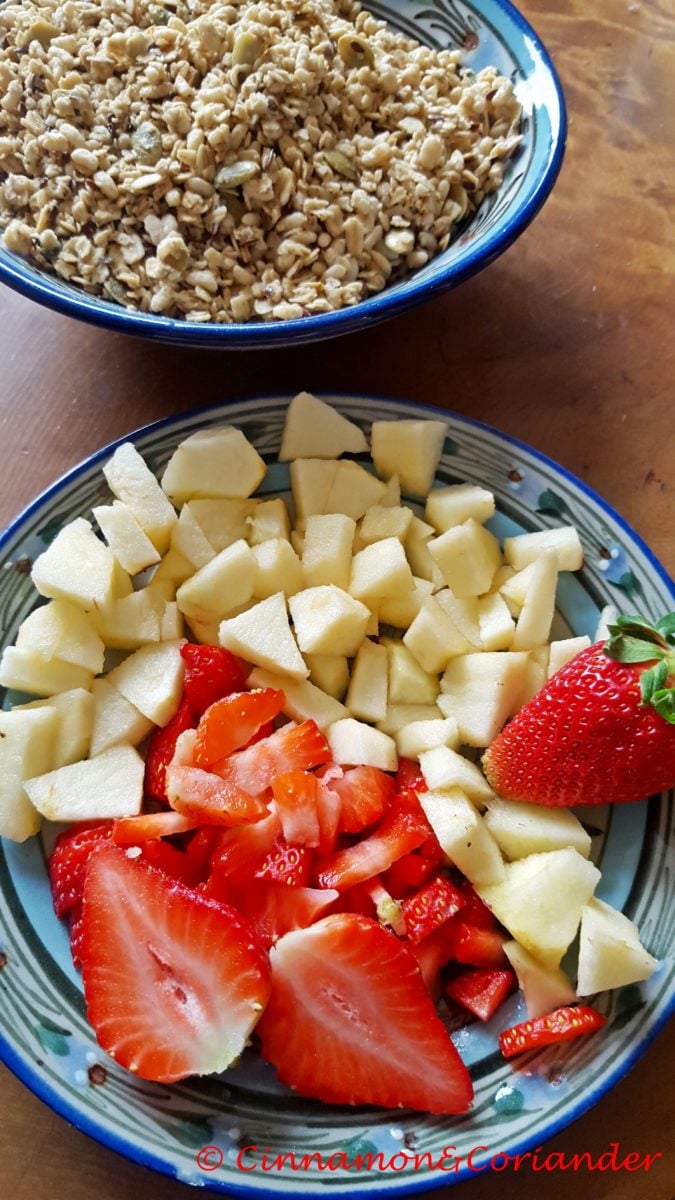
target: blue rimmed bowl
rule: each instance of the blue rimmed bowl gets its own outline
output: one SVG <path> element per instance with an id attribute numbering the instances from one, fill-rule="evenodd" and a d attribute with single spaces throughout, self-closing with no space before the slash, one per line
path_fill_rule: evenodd
<path id="1" fill-rule="evenodd" d="M 471 1112 L 459 1118 L 440 1118 L 412 1112 L 341 1108 L 304 1100 L 276 1084 L 273 1071 L 248 1050 L 238 1067 L 222 1075 L 164 1087 L 133 1078 L 102 1053 L 86 1020 L 80 978 L 72 966 L 66 930 L 53 913 L 45 865 L 51 832 L 20 845 L 0 841 L 0 1057 L 37 1095 L 75 1126 L 132 1160 L 194 1185 L 246 1196 L 346 1197 L 358 1191 L 370 1199 L 396 1196 L 448 1184 L 489 1168 L 494 1155 L 513 1155 L 541 1145 L 600 1099 L 633 1065 L 675 1009 L 675 919 L 673 821 L 673 792 L 645 802 L 586 812 L 593 836 L 593 855 L 603 871 L 598 894 L 637 922 L 647 947 L 661 962 L 649 982 L 602 995 L 596 1003 L 609 1020 L 598 1036 L 543 1051 L 510 1066 L 498 1055 L 496 1033 L 524 1017 L 519 998 L 513 996 L 492 1024 L 454 1029 L 453 1037 L 472 1074 L 477 1095 Z M 654 618 L 675 607 L 673 582 L 633 531 L 586 485 L 525 445 L 469 419 L 391 400 L 342 395 L 324 397 L 368 432 L 372 420 L 424 416 L 447 418 L 448 431 L 437 476 L 438 484 L 465 480 L 484 484 L 495 493 L 498 511 L 490 526 L 500 536 L 573 522 L 579 528 L 586 564 L 578 575 L 562 575 L 558 595 L 558 628 L 593 636 L 601 607 L 607 603 Z M 114 448 L 110 445 L 76 468 L 35 501 L 0 538 L 0 649 L 10 642 L 37 598 L 25 570 L 65 523 L 101 502 L 101 467 Z M 288 467 L 276 461 L 288 398 L 268 397 L 233 402 L 165 420 L 130 435 L 153 467 L 160 470 L 179 441 L 199 429 L 223 423 L 238 425 L 270 464 L 262 494 L 284 494 L 288 488 Z M 457 1171 L 435 1166 L 448 1146 L 463 1162 Z M 358 1156 L 373 1156 L 371 1169 L 353 1169 Z"/>
<path id="2" fill-rule="evenodd" d="M 464 223 L 452 244 L 421 270 L 350 308 L 287 322 L 197 323 L 127 309 L 89 294 L 0 247 L 0 280 L 28 297 L 63 314 L 115 331 L 167 343 L 210 348 L 249 349 L 316 341 L 367 328 L 371 324 L 393 317 L 454 287 L 489 265 L 519 237 L 541 208 L 555 183 L 563 158 L 566 129 L 565 105 L 559 81 L 549 55 L 537 35 L 509 0 L 374 0 L 363 5 L 382 19 L 420 41 L 439 48 L 465 48 L 465 64 L 477 71 L 490 64 L 512 80 L 523 109 L 523 144 L 508 163 L 502 187 L 484 200 L 472 218 Z"/>

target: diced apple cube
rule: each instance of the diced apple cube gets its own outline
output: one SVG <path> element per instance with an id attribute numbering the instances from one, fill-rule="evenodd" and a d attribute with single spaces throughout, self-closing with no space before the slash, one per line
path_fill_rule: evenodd
<path id="1" fill-rule="evenodd" d="M 184 634 L 184 624 L 183 617 L 175 601 L 171 601 L 166 603 L 163 614 L 161 618 L 160 633 L 160 640 L 165 641 L 180 640 Z"/>
<path id="2" fill-rule="evenodd" d="M 439 569 L 445 582 L 456 597 L 479 596 L 489 591 L 495 574 L 501 563 L 501 553 L 497 539 L 479 523 L 470 518 L 461 525 L 455 526 L 430 541 L 428 545 L 429 553 Z"/>
<path id="3" fill-rule="evenodd" d="M 556 556 L 551 552 L 544 552 L 535 563 L 523 606 L 517 621 L 512 643 L 512 650 L 529 650 L 546 643 L 549 637 L 555 608 L 556 589 L 558 574 Z"/>
<path id="4" fill-rule="evenodd" d="M 573 847 L 582 857 L 589 858 L 591 839 L 578 818 L 569 810 L 558 808 L 545 808 L 530 804 L 493 797 L 488 799 L 488 810 L 485 816 L 486 823 L 507 858 L 514 860 L 526 857 L 534 853 Z"/>
<path id="5" fill-rule="evenodd" d="M 335 459 L 345 452 L 359 453 L 368 451 L 368 443 L 361 429 L 331 406 L 309 393 L 302 392 L 295 396 L 288 406 L 279 456 L 281 462 L 302 458 Z"/>
<path id="6" fill-rule="evenodd" d="M 495 513 L 495 499 L 493 494 L 480 486 L 467 483 L 463 483 L 432 489 L 427 498 L 425 510 L 425 518 L 437 531 L 442 533 L 455 526 L 460 525 L 471 518 L 482 524 Z"/>
<path id="7" fill-rule="evenodd" d="M 170 459 L 161 480 L 162 489 L 176 505 L 180 505 L 192 499 L 229 497 L 248 498 L 264 478 L 266 470 L 264 461 L 240 429 L 231 425 L 195 432 L 180 444 Z"/>
<path id="8" fill-rule="evenodd" d="M 33 653 L 46 660 L 56 659 L 81 668 L 92 674 L 100 673 L 103 669 L 104 645 L 97 633 L 89 615 L 80 608 L 66 601 L 55 600 L 34 610 L 22 623 L 17 634 L 16 645 L 20 650 Z"/>
<path id="9" fill-rule="evenodd" d="M 28 780 L 25 785 L 28 796 L 35 807 L 47 820 L 66 822 L 100 820 L 136 815 L 140 813 L 143 795 L 144 763 L 137 751 L 129 745 L 120 745 L 112 748 L 93 758 L 69 765 Z"/>
<path id="10" fill-rule="evenodd" d="M 329 727 L 326 733 L 334 762 L 343 765 L 369 765 L 387 771 L 396 771 L 398 759 L 395 741 L 390 736 L 353 718 L 345 718 L 334 723 Z"/>
<path id="11" fill-rule="evenodd" d="M 513 713 L 523 691 L 525 671 L 528 657 L 526 652 L 504 652 L 468 654 L 452 660 L 448 665 L 441 681 L 441 691 L 437 703 L 445 716 L 453 716 L 457 721 L 462 742 L 471 746 L 486 747 L 493 741 L 507 720 Z"/>
<path id="12" fill-rule="evenodd" d="M 52 764 L 57 726 L 57 714 L 53 708 L 46 707 L 28 711 L 0 712 L 0 836 L 22 843 L 40 829 L 40 816 L 23 787 L 25 780 L 35 773 L 48 770 Z"/>
<path id="13" fill-rule="evenodd" d="M 433 586 L 430 581 L 413 576 L 413 589 L 395 596 L 385 597 L 378 605 L 378 616 L 380 622 L 402 630 L 407 630 L 418 614 L 425 600 L 432 594 Z"/>
<path id="14" fill-rule="evenodd" d="M 388 639 L 382 643 L 386 648 L 388 656 L 388 672 L 389 678 L 388 693 L 389 703 L 434 704 L 439 691 L 438 675 L 425 672 L 404 642 Z"/>
<path id="15" fill-rule="evenodd" d="M 510 567 L 511 574 L 500 584 L 499 591 L 513 617 L 517 618 L 522 610 L 535 567 L 535 563 L 533 562 L 516 572 Z M 496 577 L 492 585 L 496 587 Z"/>
<path id="16" fill-rule="evenodd" d="M 320 689 L 340 701 L 345 695 L 349 682 L 349 667 L 347 657 L 343 655 L 318 654 L 309 654 L 305 656 L 310 673 L 310 679 Z"/>
<path id="17" fill-rule="evenodd" d="M 116 498 L 125 503 L 151 542 L 160 553 L 164 553 L 169 547 L 171 531 L 176 519 L 176 513 L 160 487 L 156 478 L 132 443 L 127 442 L 118 447 L 109 461 L 102 469 L 110 488 Z"/>
<path id="18" fill-rule="evenodd" d="M 289 606 L 299 647 L 304 652 L 312 654 L 336 654 L 351 657 L 357 653 L 363 639 L 370 614 L 366 606 L 341 589 L 332 585 L 308 588 L 289 599 Z"/>
<path id="19" fill-rule="evenodd" d="M 179 608 L 189 620 L 194 617 L 201 621 L 216 621 L 223 617 L 237 605 L 245 603 L 252 598 L 257 572 L 256 558 L 246 542 L 241 539 L 224 550 L 180 586 L 176 597 Z"/>
<path id="20" fill-rule="evenodd" d="M 372 456 L 379 475 L 386 479 L 397 473 L 403 491 L 411 495 L 426 496 L 431 489 L 442 452 L 448 425 L 446 421 L 406 419 L 377 421 L 372 424 L 371 434 Z"/>
<path id="21" fill-rule="evenodd" d="M 255 499 L 241 498 L 219 498 L 217 499 L 195 499 L 188 502 L 187 506 L 202 532 L 216 554 L 222 551 L 241 539 L 249 540 L 250 528 L 249 522 L 257 511 L 258 503 Z"/>
<path id="22" fill-rule="evenodd" d="M 304 587 L 304 579 L 302 565 L 289 541 L 280 537 L 264 541 L 255 545 L 251 550 L 257 567 L 253 588 L 253 596 L 258 599 L 264 599 L 280 591 L 288 597 Z"/>
<path id="23" fill-rule="evenodd" d="M 599 870 L 575 850 L 568 848 L 531 855 L 508 864 L 503 882 L 477 888 L 481 898 L 516 940 L 547 966 L 555 968 L 575 936 L 584 906 L 588 903 L 600 877 Z"/>
<path id="24" fill-rule="evenodd" d="M 144 715 L 156 725 L 165 726 L 177 710 L 182 692 L 184 677 L 184 662 L 180 653 L 180 642 L 161 642 L 143 646 L 128 657 L 107 676 L 108 682 Z"/>
<path id="25" fill-rule="evenodd" d="M 435 532 L 433 527 L 420 520 L 417 516 L 413 515 L 405 541 L 404 546 L 409 563 L 415 576 L 427 580 L 432 580 L 432 573 L 435 568 L 435 564 L 429 553 L 428 544 Z"/>
<path id="26" fill-rule="evenodd" d="M 605 902 L 594 898 L 582 909 L 579 948 L 577 995 L 583 996 L 648 980 L 659 963 L 641 944 L 638 928 L 632 920 Z"/>
<path id="27" fill-rule="evenodd" d="M 475 886 L 483 884 L 498 885 L 505 875 L 505 867 L 498 847 L 473 804 L 458 787 L 442 793 L 430 791 L 419 793 L 420 803 L 444 853 Z"/>
<path id="28" fill-rule="evenodd" d="M 194 566 L 191 561 L 176 549 L 171 549 L 164 555 L 153 576 L 153 582 L 168 582 L 173 585 L 174 595 L 179 585 L 194 574 Z"/>
<path id="29" fill-rule="evenodd" d="M 494 798 L 492 790 L 478 766 L 458 752 L 459 740 L 459 730 L 457 730 L 456 745 L 431 748 L 420 755 L 420 768 L 428 788 L 435 792 L 451 791 L 458 788 L 479 808 L 484 808 L 487 802 Z"/>
<path id="30" fill-rule="evenodd" d="M 435 598 L 431 595 L 423 603 L 420 610 L 403 637 L 403 641 L 424 670 L 430 673 L 437 673 L 443 671 L 454 655 L 464 655 L 473 649 Z"/>
<path id="31" fill-rule="evenodd" d="M 337 469 L 329 491 L 324 502 L 324 513 L 340 513 L 352 517 L 356 522 L 374 505 L 380 504 L 386 491 L 385 484 L 360 465 L 351 461 L 337 462 Z"/>
<path id="32" fill-rule="evenodd" d="M 111 506 L 98 506 L 93 508 L 92 512 L 111 550 L 125 571 L 133 575 L 160 561 L 160 554 L 152 543 L 127 505 L 116 499 Z"/>
<path id="33" fill-rule="evenodd" d="M 591 645 L 590 637 L 585 636 L 573 637 L 550 642 L 547 675 L 549 679 L 566 664 Z"/>
<path id="34" fill-rule="evenodd" d="M 90 747 L 93 720 L 94 702 L 92 694 L 81 687 L 55 695 L 51 698 L 34 701 L 14 708 L 13 712 L 47 709 L 54 711 L 57 719 L 51 760 L 33 772 L 37 774 L 73 763 L 87 757 Z"/>
<path id="35" fill-rule="evenodd" d="M 503 949 L 516 974 L 519 986 L 522 992 L 529 1019 L 535 1019 L 576 1001 L 576 995 L 569 979 L 560 968 L 549 968 L 540 963 L 526 950 L 516 940 L 505 942 Z"/>
<path id="36" fill-rule="evenodd" d="M 604 606 L 600 613 L 598 624 L 593 639 L 593 643 L 602 642 L 606 641 L 609 637 L 609 626 L 615 624 L 619 614 L 617 607 L 611 604 Z"/>
<path id="37" fill-rule="evenodd" d="M 413 722 L 398 731 L 395 735 L 399 756 L 417 761 L 422 753 L 438 747 L 450 747 L 457 750 L 459 746 L 459 736 L 456 722 L 451 718 L 418 721 Z"/>
<path id="38" fill-rule="evenodd" d="M 307 678 L 309 671 L 303 659 L 290 626 L 286 602 L 284 594 L 280 592 L 273 596 L 261 601 L 239 615 L 225 620 L 221 623 L 219 633 L 220 644 L 254 665 L 298 679 Z"/>
<path id="39" fill-rule="evenodd" d="M 337 473 L 338 465 L 337 461 L 312 458 L 292 460 L 289 470 L 297 528 L 303 529 L 309 515 L 324 514 L 325 505 Z"/>
<path id="40" fill-rule="evenodd" d="M 366 547 L 353 556 L 349 591 L 352 596 L 373 608 L 389 596 L 396 596 L 410 592 L 413 588 L 413 576 L 400 541 L 394 537 L 390 537 Z"/>
<path id="41" fill-rule="evenodd" d="M 116 745 L 124 743 L 136 746 L 152 731 L 153 723 L 132 704 L 105 678 L 95 679 L 92 685 L 93 711 L 93 718 L 89 756 L 94 757 Z"/>
<path id="42" fill-rule="evenodd" d="M 440 590 L 436 590 L 435 597 L 438 603 L 451 619 L 455 627 L 473 649 L 478 650 L 484 649 L 481 635 L 479 609 L 479 598 L 473 597 L 458 597 L 448 588 L 444 586 Z"/>
<path id="43" fill-rule="evenodd" d="M 62 692 L 77 689 L 89 690 L 92 680 L 92 673 L 80 667 L 54 659 L 48 661 L 30 651 L 26 651 L 8 645 L 3 652 L 0 662 L 0 686 L 37 696 L 50 697 Z"/>
<path id="44" fill-rule="evenodd" d="M 217 620 L 213 621 L 201 621 L 195 617 L 188 619 L 187 624 L 192 635 L 191 640 L 203 645 L 219 645 L 219 632 L 221 622 Z"/>
<path id="45" fill-rule="evenodd" d="M 186 558 L 192 565 L 193 569 L 190 574 L 209 563 L 215 556 L 216 552 L 197 519 L 191 504 L 187 503 L 183 506 L 177 522 L 174 526 L 172 533 L 171 549 Z"/>
<path id="46" fill-rule="evenodd" d="M 499 594 L 491 594 L 479 598 L 477 602 L 478 616 L 482 648 L 486 651 L 493 651 L 510 649 L 513 640 L 515 625 L 505 601 Z"/>
<path id="47" fill-rule="evenodd" d="M 248 529 L 248 542 L 252 547 L 266 541 L 281 538 L 289 540 L 291 531 L 289 513 L 283 498 L 275 498 L 270 500 L 258 501 L 252 514 L 246 518 Z"/>
<path id="48" fill-rule="evenodd" d="M 366 546 L 381 540 L 393 537 L 404 543 L 407 536 L 413 515 L 412 510 L 406 507 L 402 507 L 375 505 L 365 514 L 360 523 L 359 532 L 362 546 Z"/>
<path id="49" fill-rule="evenodd" d="M 386 507 L 400 507 L 401 503 L 401 496 L 400 481 L 398 475 L 394 474 L 386 481 L 386 490 L 380 501 L 380 505 Z"/>
<path id="50" fill-rule="evenodd" d="M 378 729 L 393 736 L 406 726 L 415 722 L 436 720 L 442 717 L 440 710 L 436 705 L 419 705 L 413 704 L 395 705 L 389 704 L 384 720 L 377 723 Z"/>
<path id="51" fill-rule="evenodd" d="M 40 595 L 71 602 L 88 611 L 104 608 L 117 597 L 132 591 L 130 578 L 122 569 L 109 548 L 96 536 L 89 522 L 82 518 L 78 518 L 62 528 L 48 548 L 35 561 L 30 575 Z"/>
<path id="52" fill-rule="evenodd" d="M 136 650 L 147 643 L 160 641 L 162 617 L 167 603 L 157 591 L 148 587 L 137 591 L 118 600 L 103 613 L 96 614 L 93 618 L 96 629 L 104 644 L 109 648 Z"/>
<path id="53" fill-rule="evenodd" d="M 518 571 L 537 560 L 544 551 L 555 552 L 558 571 L 578 571 L 583 564 L 583 551 L 577 529 L 573 526 L 565 526 L 504 538 L 504 556 L 506 561 Z"/>
<path id="54" fill-rule="evenodd" d="M 530 701 L 544 685 L 546 681 L 549 652 L 549 645 L 534 648 L 528 653 L 523 678 L 523 686 L 517 702 L 514 708 L 514 713 Z"/>
<path id="55" fill-rule="evenodd" d="M 314 514 L 307 517 L 302 554 L 302 565 L 306 586 L 312 587 L 332 584 L 347 591 L 351 572 L 352 551 L 355 529 L 355 520 L 343 514 Z"/>
<path id="56" fill-rule="evenodd" d="M 387 709 L 388 657 L 385 647 L 366 638 L 360 647 L 354 661 L 345 703 L 351 715 L 361 720 L 375 722 L 384 719 Z"/>
<path id="57" fill-rule="evenodd" d="M 255 667 L 248 677 L 247 683 L 250 688 L 275 688 L 283 691 L 285 696 L 283 712 L 296 721 L 313 720 L 322 731 L 336 721 L 348 716 L 348 709 L 333 697 L 324 692 L 308 680 L 297 680 Z"/>

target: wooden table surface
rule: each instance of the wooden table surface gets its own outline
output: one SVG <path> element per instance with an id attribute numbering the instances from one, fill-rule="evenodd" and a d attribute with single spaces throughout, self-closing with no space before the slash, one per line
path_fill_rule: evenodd
<path id="1" fill-rule="evenodd" d="M 155 347 L 68 321 L 0 288 L 0 523 L 11 517 L 44 486 L 92 450 L 142 424 L 196 405 L 261 391 L 361 390 L 432 403 L 475 416 L 527 441 L 587 481 L 624 515 L 673 574 L 675 566 L 673 381 L 675 377 L 675 229 L 675 161 L 673 154 L 675 91 L 675 29 L 669 0 L 528 0 L 521 5 L 554 54 L 566 92 L 571 122 L 567 158 L 553 196 L 529 230 L 496 264 L 452 294 L 368 333 L 295 350 L 250 354 L 212 354 Z M 624 1152 L 663 1153 L 648 1173 L 566 1174 L 518 1174 L 519 1197 L 529 1200 L 545 1189 L 550 1200 L 562 1200 L 573 1187 L 579 1199 L 671 1200 L 675 1189 L 673 1074 L 675 1035 L 671 1027 L 627 1079 L 586 1116 L 549 1144 L 551 1150 L 601 1152 L 617 1141 Z M 142 1194 L 145 1200 L 187 1200 L 194 1192 L 127 1163 L 60 1121 L 5 1070 L 0 1068 L 0 1195 L 7 1200 L 124 1200 Z M 497 1200 L 511 1184 L 496 1174 L 458 1186 L 456 1200 Z"/>

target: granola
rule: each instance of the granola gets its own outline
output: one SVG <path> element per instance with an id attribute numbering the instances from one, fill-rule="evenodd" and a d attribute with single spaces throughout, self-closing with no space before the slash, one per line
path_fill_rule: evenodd
<path id="1" fill-rule="evenodd" d="M 459 222 L 502 182 L 505 161 L 519 145 L 521 109 L 509 80 L 490 67 L 476 74 L 463 69 L 461 51 L 437 51 L 416 43 L 349 0 L 242 0 L 228 4 L 203 0 L 99 0 L 44 0 L 0 5 L 0 225 L 5 246 L 85 290 L 138 310 L 198 321 L 287 320 L 350 306 L 421 267 L 447 246 Z"/>

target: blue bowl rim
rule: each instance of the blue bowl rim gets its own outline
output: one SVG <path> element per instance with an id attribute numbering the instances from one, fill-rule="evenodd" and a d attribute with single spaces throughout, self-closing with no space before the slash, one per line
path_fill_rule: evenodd
<path id="1" fill-rule="evenodd" d="M 624 518 L 589 485 L 545 454 L 518 438 L 477 419 L 429 405 L 387 396 L 342 391 L 333 393 L 315 392 L 322 399 L 372 400 L 404 408 L 411 404 L 431 418 L 452 420 L 483 431 L 508 443 L 561 474 L 612 518 L 639 548 L 657 575 L 666 585 L 675 601 L 675 584 L 655 555 Z M 173 1179 L 178 1178 L 172 1166 L 157 1155 L 134 1146 L 123 1137 L 100 1127 L 96 1121 L 80 1111 L 68 1100 L 54 1095 L 35 1067 L 14 1051 L 0 1028 L 0 1059 L 20 1081 L 51 1109 L 84 1134 L 130 1161 Z M 65 486 L 96 465 L 124 442 L 141 440 L 144 436 L 179 422 L 188 416 L 202 416 L 228 405 L 252 400 L 291 399 L 290 395 L 268 393 L 263 395 L 237 397 L 177 413 L 142 426 L 109 443 L 83 460 L 48 487 L 15 517 L 0 536 L 0 553 L 24 521 Z M 536 1136 L 529 1136 L 508 1151 L 515 1155 L 531 1151 L 569 1127 L 608 1093 L 640 1060 L 675 1012 L 675 988 L 667 1005 L 627 1055 L 618 1059 L 615 1067 L 601 1084 L 588 1090 L 581 1101 L 571 1110 L 549 1124 L 544 1123 Z M 259 1186 L 247 1175 L 247 1185 L 221 1182 L 206 1174 L 199 1184 L 209 1191 L 240 1196 L 246 1200 L 256 1196 L 277 1200 L 280 1194 L 277 1190 Z M 403 1196 L 435 1189 L 440 1182 L 431 1175 L 399 1184 L 392 1195 Z M 391 1188 L 376 1185 L 367 1189 L 366 1196 L 375 1200 L 391 1200 Z M 474 1178 L 478 1171 L 463 1167 L 443 1183 L 448 1185 Z M 338 1200 L 346 1200 L 353 1193 L 351 1188 L 331 1186 L 331 1194 Z M 303 1190 L 301 1194 L 308 1200 L 325 1200 L 326 1189 Z"/>
<path id="2" fill-rule="evenodd" d="M 539 57 L 552 81 L 557 104 L 548 109 L 551 126 L 551 146 L 548 159 L 526 202 L 481 243 L 469 248 L 460 264 L 452 264 L 437 279 L 417 279 L 413 275 L 398 294 L 388 288 L 353 306 L 325 314 L 283 322 L 235 323 L 231 324 L 193 323 L 125 309 L 117 310 L 105 300 L 97 304 L 95 298 L 84 293 L 63 291 L 63 282 L 35 273 L 27 262 L 16 256 L 7 259 L 0 256 L 0 281 L 27 297 L 57 312 L 112 331 L 163 342 L 217 349 L 249 349 L 299 344 L 339 336 L 406 312 L 418 303 L 430 300 L 471 277 L 506 251 L 537 215 L 551 192 L 562 166 L 567 133 L 567 111 L 562 86 L 550 54 L 538 34 L 510 0 L 487 0 L 501 10 Z"/>

